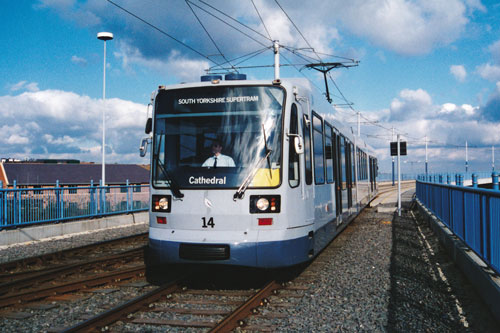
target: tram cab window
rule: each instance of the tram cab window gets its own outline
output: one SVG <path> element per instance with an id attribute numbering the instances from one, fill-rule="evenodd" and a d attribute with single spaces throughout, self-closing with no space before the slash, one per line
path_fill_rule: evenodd
<path id="1" fill-rule="evenodd" d="M 313 135 L 314 143 L 313 141 L 314 161 L 315 184 L 325 184 L 325 176 L 324 153 L 323 130 L 323 123 L 321 118 L 317 115 L 313 113 Z"/>
<path id="2" fill-rule="evenodd" d="M 152 185 L 156 188 L 168 188 L 172 186 L 180 189 L 193 188 L 239 188 L 246 181 L 249 188 L 277 187 L 281 184 L 282 148 L 282 119 L 285 93 L 283 88 L 272 86 L 219 86 L 215 87 L 194 87 L 159 91 L 155 101 L 153 146 L 152 153 Z M 216 152 L 225 156 L 215 161 Z"/>
<path id="3" fill-rule="evenodd" d="M 297 187 L 300 183 L 299 160 L 299 156 L 296 152 L 294 144 L 295 136 L 289 136 L 289 166 L 288 170 L 289 178 L 289 185 L 292 187 Z M 291 108 L 289 131 L 290 134 L 298 135 L 298 113 L 296 104 L 294 103 Z"/>

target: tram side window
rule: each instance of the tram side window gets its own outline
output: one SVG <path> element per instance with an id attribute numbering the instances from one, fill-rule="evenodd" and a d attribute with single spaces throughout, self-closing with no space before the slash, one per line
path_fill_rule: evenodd
<path id="1" fill-rule="evenodd" d="M 289 140 L 289 185 L 292 187 L 297 187 L 300 181 L 299 162 L 299 155 L 296 153 L 294 143 L 295 137 L 290 135 Z M 298 135 L 298 115 L 297 108 L 296 104 L 292 104 L 291 110 L 289 130 L 289 133 L 292 134 Z"/>
<path id="2" fill-rule="evenodd" d="M 325 176 L 324 153 L 323 130 L 323 126 L 322 119 L 315 114 L 313 114 L 313 136 L 314 164 L 315 180 L 315 184 L 325 184 Z"/>
<path id="3" fill-rule="evenodd" d="M 330 124 L 325 123 L 325 149 L 326 171 L 326 177 L 327 183 L 333 183 L 334 179 L 334 168 L 333 163 L 334 159 L 332 140 L 333 129 Z"/>
<path id="4" fill-rule="evenodd" d="M 368 179 L 368 154 L 367 156 L 365 152 L 364 154 L 365 158 L 364 157 L 365 167 L 365 179 Z"/>
<path id="5" fill-rule="evenodd" d="M 364 180 L 367 179 L 366 174 L 366 156 L 364 152 L 360 151 L 361 160 L 360 158 L 361 164 L 361 175 L 360 179 Z"/>
<path id="6" fill-rule="evenodd" d="M 358 176 L 359 180 L 363 180 L 364 178 L 364 173 L 363 164 L 364 166 L 363 159 L 363 152 L 358 148 L 357 152 L 358 162 Z"/>
<path id="7" fill-rule="evenodd" d="M 355 166 L 355 154 L 354 147 L 352 143 L 350 143 L 349 146 L 350 158 L 351 158 L 350 162 L 351 168 L 351 183 L 354 184 L 356 183 Z"/>
<path id="8" fill-rule="evenodd" d="M 308 185 L 312 184 L 312 171 L 311 148 L 311 142 L 310 127 L 307 115 L 304 115 L 303 122 L 304 147 L 305 167 L 305 172 L 306 184 Z"/>
<path id="9" fill-rule="evenodd" d="M 334 176 L 334 180 L 335 182 L 337 187 L 339 187 L 340 181 L 340 174 L 339 147 L 339 138 L 337 132 L 334 130 L 332 133 L 332 148 L 333 156 Z"/>
<path id="10" fill-rule="evenodd" d="M 341 187 L 344 191 L 347 187 L 346 163 L 346 148 L 345 139 L 342 135 L 340 138 L 341 165 Z"/>

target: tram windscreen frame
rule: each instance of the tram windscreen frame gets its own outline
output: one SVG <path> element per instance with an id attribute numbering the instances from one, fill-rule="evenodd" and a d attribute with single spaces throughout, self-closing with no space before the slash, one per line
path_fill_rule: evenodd
<path id="1" fill-rule="evenodd" d="M 286 93 L 282 87 L 272 86 L 218 86 L 214 87 L 195 87 L 158 91 L 155 103 L 155 118 L 153 142 L 152 185 L 156 188 L 169 188 L 171 184 L 180 189 L 203 188 L 238 188 L 248 176 L 255 172 L 248 188 L 262 188 L 277 187 L 281 185 L 282 147 L 282 120 Z M 213 144 L 221 143 L 223 157 L 214 167 L 213 156 Z"/>

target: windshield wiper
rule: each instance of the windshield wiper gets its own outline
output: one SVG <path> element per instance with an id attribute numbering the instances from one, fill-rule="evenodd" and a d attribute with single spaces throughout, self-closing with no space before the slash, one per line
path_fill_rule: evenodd
<path id="1" fill-rule="evenodd" d="M 159 158 L 159 150 L 161 146 L 161 142 L 162 136 L 160 138 L 160 142 L 158 143 L 157 148 L 154 152 L 153 159 L 157 162 L 157 166 L 159 166 L 161 170 L 162 175 L 164 176 L 169 183 L 170 187 L 169 187 L 174 197 L 178 199 L 182 199 L 185 195 L 180 191 L 179 186 L 171 176 L 170 174 L 163 163 Z"/>
<path id="2" fill-rule="evenodd" d="M 267 138 L 265 130 L 264 124 L 262 124 L 262 129 L 264 140 L 265 149 L 266 153 L 266 157 L 268 164 L 269 168 L 270 178 L 272 179 L 272 169 L 270 160 L 269 156 L 271 151 L 268 147 L 267 142 Z"/>
<path id="3" fill-rule="evenodd" d="M 265 148 L 266 154 L 255 166 L 245 179 L 233 196 L 233 200 L 236 201 L 236 199 L 242 199 L 244 196 L 244 194 L 250 183 L 253 179 L 258 170 L 259 167 L 264 160 L 268 161 L 271 178 L 272 178 L 272 174 L 271 165 L 269 157 L 273 149 L 269 149 L 267 145 L 267 141 L 266 134 L 264 127 L 262 123 L 262 127 L 264 138 Z"/>

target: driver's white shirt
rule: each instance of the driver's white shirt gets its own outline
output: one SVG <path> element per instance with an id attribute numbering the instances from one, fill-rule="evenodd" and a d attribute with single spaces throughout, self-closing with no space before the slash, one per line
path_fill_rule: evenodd
<path id="1" fill-rule="evenodd" d="M 213 167 L 215 162 L 215 158 L 217 158 L 217 163 L 216 167 L 235 167 L 235 164 L 233 159 L 229 156 L 221 154 L 217 155 L 219 156 L 213 156 L 208 158 L 202 165 L 202 167 Z"/>

